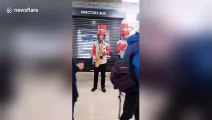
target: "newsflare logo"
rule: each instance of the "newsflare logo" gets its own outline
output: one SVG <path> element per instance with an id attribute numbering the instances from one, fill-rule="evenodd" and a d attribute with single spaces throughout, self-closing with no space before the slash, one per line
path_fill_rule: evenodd
<path id="1" fill-rule="evenodd" d="M 7 7 L 6 11 L 8 14 L 15 13 L 37 13 L 39 10 L 36 8 L 29 8 L 31 7 L 23 8 L 17 8 Z"/>
<path id="2" fill-rule="evenodd" d="M 7 13 L 12 13 L 13 11 L 14 10 L 10 7 L 7 8 Z"/>

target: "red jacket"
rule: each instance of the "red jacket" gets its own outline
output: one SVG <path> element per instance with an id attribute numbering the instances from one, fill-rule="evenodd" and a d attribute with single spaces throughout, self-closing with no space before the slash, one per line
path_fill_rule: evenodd
<path id="1" fill-rule="evenodd" d="M 99 44 L 98 40 L 97 42 L 96 40 L 93 44 L 92 51 L 92 58 L 95 58 L 99 51 L 99 46 L 100 48 L 101 44 L 103 44 L 103 48 L 105 56 L 104 56 L 102 61 L 101 64 L 103 64 L 107 63 L 107 55 L 110 55 L 110 47 L 108 42 L 103 41 L 103 43 Z M 94 60 L 95 62 L 95 59 Z"/>

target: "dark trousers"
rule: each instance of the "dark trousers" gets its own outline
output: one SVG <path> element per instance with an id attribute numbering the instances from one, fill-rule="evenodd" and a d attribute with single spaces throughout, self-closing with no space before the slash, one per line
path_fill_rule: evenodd
<path id="1" fill-rule="evenodd" d="M 138 92 L 126 93 L 123 109 L 123 112 L 120 118 L 120 120 L 128 120 L 132 118 L 134 114 L 135 118 L 135 120 L 139 120 L 139 92 L 137 91 Z"/>
<path id="2" fill-rule="evenodd" d="M 105 76 L 106 68 L 106 64 L 103 64 L 99 65 L 98 69 L 96 66 L 94 69 L 94 88 L 97 88 L 98 84 L 98 75 L 100 71 L 101 73 L 101 87 L 104 88 L 105 88 Z"/>

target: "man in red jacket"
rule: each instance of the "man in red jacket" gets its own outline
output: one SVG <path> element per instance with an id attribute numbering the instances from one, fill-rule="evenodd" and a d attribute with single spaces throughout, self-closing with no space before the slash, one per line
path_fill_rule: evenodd
<path id="1" fill-rule="evenodd" d="M 101 24 L 99 25 L 98 26 L 98 40 L 94 41 L 92 49 L 92 60 L 93 58 L 95 68 L 94 69 L 94 83 L 93 87 L 91 91 L 93 92 L 97 89 L 98 83 L 98 75 L 100 71 L 101 73 L 101 87 L 103 92 L 106 92 L 105 85 L 105 74 L 106 70 L 107 58 L 110 53 L 110 51 L 109 42 L 107 42 L 105 41 L 106 31 L 107 33 L 106 29 L 106 25 L 102 24 Z M 103 55 L 104 56 L 100 57 L 101 61 L 99 65 L 100 66 L 95 66 L 96 62 L 97 59 L 100 51 L 104 52 L 103 53 Z"/>
<path id="2" fill-rule="evenodd" d="M 117 53 L 118 51 L 119 58 L 123 58 L 124 56 L 125 51 L 127 47 L 127 38 L 130 32 L 129 27 L 127 23 L 124 23 L 120 25 L 120 34 L 121 36 L 119 41 L 117 41 Z"/>

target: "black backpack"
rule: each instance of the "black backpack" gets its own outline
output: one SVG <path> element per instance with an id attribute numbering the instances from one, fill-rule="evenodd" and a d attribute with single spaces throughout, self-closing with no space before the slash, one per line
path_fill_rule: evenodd
<path id="1" fill-rule="evenodd" d="M 130 61 L 132 56 L 135 49 L 139 47 L 139 43 L 137 42 L 133 44 L 128 53 L 126 53 L 125 57 L 117 60 L 114 64 L 111 70 L 111 72 L 110 79 L 113 85 L 114 85 L 114 89 L 119 89 L 119 91 L 124 92 L 126 92 L 131 89 L 135 87 L 136 85 L 135 75 L 133 74 L 132 69 L 131 61 Z"/>

